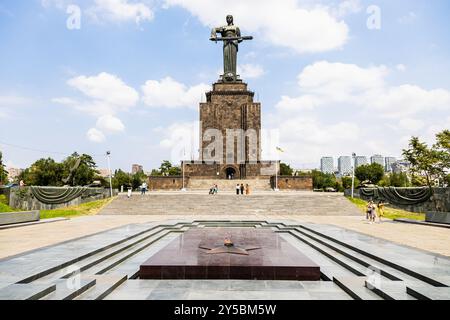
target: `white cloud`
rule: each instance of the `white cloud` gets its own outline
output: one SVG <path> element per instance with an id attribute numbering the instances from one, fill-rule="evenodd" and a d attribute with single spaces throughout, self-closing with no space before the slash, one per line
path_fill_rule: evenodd
<path id="1" fill-rule="evenodd" d="M 396 69 L 399 71 L 403 72 L 406 71 L 406 66 L 403 64 L 398 64 L 397 66 L 396 64 Z"/>
<path id="2" fill-rule="evenodd" d="M 165 8 L 176 6 L 184 8 L 199 19 L 201 23 L 209 27 L 216 27 L 225 24 L 225 18 L 227 14 L 234 14 L 236 25 L 241 26 L 243 34 L 253 34 L 267 42 L 279 46 L 291 48 L 300 53 L 306 53 L 323 52 L 341 48 L 347 41 L 349 37 L 349 29 L 344 21 L 340 21 L 334 16 L 331 8 L 320 6 L 303 7 L 295 0 L 274 1 L 270 0 L 217 0 L 213 1 L 207 0 L 165 0 Z"/>
<path id="3" fill-rule="evenodd" d="M 121 120 L 111 115 L 106 115 L 101 117 L 97 120 L 96 127 L 103 131 L 108 133 L 112 133 L 123 132 L 125 129 L 125 127 Z"/>
<path id="4" fill-rule="evenodd" d="M 0 95 L 0 107 L 6 107 L 4 108 L 24 105 L 30 102 L 31 101 L 27 98 L 19 96 L 13 95 Z"/>
<path id="5" fill-rule="evenodd" d="M 89 141 L 97 143 L 100 143 L 104 141 L 105 139 L 105 135 L 99 130 L 95 128 L 92 128 L 87 131 L 86 135 Z"/>
<path id="6" fill-rule="evenodd" d="M 388 118 L 398 118 L 435 110 L 446 110 L 450 108 L 450 91 L 442 89 L 427 90 L 418 86 L 406 84 L 398 86 L 389 86 L 386 80 L 389 70 L 384 66 L 375 66 L 364 68 L 353 64 L 335 63 L 321 61 L 305 67 L 298 77 L 299 87 L 303 95 L 295 98 L 285 97 L 276 106 L 281 109 L 295 110 L 295 104 L 298 104 L 298 110 L 307 109 L 322 106 L 332 107 L 341 103 L 360 109 L 376 111 L 378 115 Z"/>
<path id="7" fill-rule="evenodd" d="M 114 75 L 103 72 L 95 76 L 79 76 L 71 79 L 67 82 L 70 86 L 82 92 L 86 96 L 94 101 L 94 105 L 98 105 L 101 109 L 106 108 L 110 109 L 110 113 L 114 113 L 118 111 L 125 111 L 134 106 L 139 101 L 139 94 L 135 89 L 126 85 L 121 79 Z M 95 113 L 95 109 L 91 111 Z"/>
<path id="8" fill-rule="evenodd" d="M 76 105 L 77 103 L 77 101 L 73 99 L 66 97 L 60 97 L 58 98 L 54 98 L 50 100 L 54 103 L 70 106 Z"/>
<path id="9" fill-rule="evenodd" d="M 164 136 L 160 142 L 159 146 L 163 149 L 170 151 L 170 158 L 172 163 L 177 163 L 181 160 L 198 160 L 199 139 L 198 141 L 199 124 L 198 120 L 193 122 L 172 123 L 167 129 L 163 130 Z"/>
<path id="10" fill-rule="evenodd" d="M 403 118 L 405 119 L 401 119 L 398 124 L 400 128 L 405 130 L 412 131 L 417 131 L 421 129 L 425 126 L 425 123 L 421 120 L 409 118 Z"/>
<path id="11" fill-rule="evenodd" d="M 238 66 L 238 74 L 240 74 L 243 79 L 247 79 L 258 78 L 264 75 L 265 73 L 264 69 L 262 66 L 255 64 L 242 64 Z"/>
<path id="12" fill-rule="evenodd" d="M 389 70 L 386 66 L 361 67 L 353 64 L 335 63 L 321 61 L 305 67 L 298 77 L 299 96 L 282 96 L 276 107 L 276 112 L 270 121 L 271 126 L 280 130 L 280 144 L 291 151 L 283 155 L 287 160 L 303 163 L 317 163 L 321 156 L 328 154 L 335 155 L 349 155 L 353 152 L 366 155 L 379 154 L 399 156 L 407 138 L 414 134 L 427 137 L 432 135 L 423 132 L 424 130 L 435 133 L 446 126 L 442 123 L 436 124 L 436 119 L 443 115 L 450 114 L 450 91 L 443 89 L 426 89 L 412 84 L 390 85 L 388 80 Z"/>
<path id="13" fill-rule="evenodd" d="M 346 1 L 341 1 L 335 10 L 335 15 L 339 17 L 343 17 L 349 14 L 359 13 L 362 9 L 362 5 L 360 1 L 361 0 L 344 0 Z"/>
<path id="14" fill-rule="evenodd" d="M 203 83 L 190 87 L 178 82 L 170 77 L 165 77 L 161 81 L 153 80 L 149 80 L 141 87 L 143 94 L 143 100 L 146 105 L 152 107 L 180 108 L 184 107 L 196 109 L 203 95 L 210 90 L 210 86 Z"/>
<path id="15" fill-rule="evenodd" d="M 67 97 L 52 98 L 52 102 L 68 106 L 98 118 L 96 124 L 96 128 L 91 128 L 87 133 L 87 137 L 90 141 L 97 142 L 103 142 L 106 138 L 105 134 L 111 134 L 124 131 L 125 127 L 121 120 L 115 114 L 125 112 L 136 105 L 139 100 L 139 93 L 133 88 L 129 86 L 117 76 L 103 72 L 95 76 L 79 76 L 69 79 L 67 84 L 83 94 L 83 99 L 75 99 Z"/>
<path id="16" fill-rule="evenodd" d="M 418 17 L 416 13 L 412 11 L 410 11 L 405 15 L 399 18 L 398 21 L 401 24 L 410 24 L 414 22 L 417 18 Z"/>
<path id="17" fill-rule="evenodd" d="M 154 19 L 154 14 L 152 10 L 149 6 L 142 2 L 133 2 L 126 0 L 95 0 L 95 5 L 87 9 L 87 13 L 95 19 L 99 21 L 114 21 L 119 22 L 134 21 L 138 24 L 144 21 L 150 21 Z"/>

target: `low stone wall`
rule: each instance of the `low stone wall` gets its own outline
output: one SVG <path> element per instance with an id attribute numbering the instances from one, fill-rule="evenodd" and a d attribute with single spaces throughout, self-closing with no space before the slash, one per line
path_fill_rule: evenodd
<path id="1" fill-rule="evenodd" d="M 169 190 L 181 190 L 183 186 L 183 177 L 181 176 L 150 176 L 148 180 L 148 191 Z M 185 187 L 187 187 L 189 183 L 189 177 L 185 177 Z"/>
<path id="2" fill-rule="evenodd" d="M 370 197 L 362 195 L 359 189 L 355 189 L 354 194 L 355 198 L 360 198 L 364 200 L 375 200 L 373 201 L 381 200 L 388 203 L 392 206 L 412 212 L 422 213 L 431 211 L 448 212 L 450 211 L 450 188 L 433 188 L 433 192 L 434 194 L 432 198 L 420 203 L 411 204 L 393 203 L 391 199 L 387 199 L 379 194 L 375 197 Z M 413 194 L 418 192 L 424 188 L 394 188 L 400 191 L 407 191 Z M 351 195 L 351 189 L 346 189 L 344 193 L 347 197 Z"/>
<path id="3" fill-rule="evenodd" d="M 14 212 L 0 213 L 0 225 L 6 225 L 22 223 L 29 222 L 39 221 L 40 219 L 40 212 L 37 210 L 33 211 L 21 212 Z"/>
<path id="4" fill-rule="evenodd" d="M 281 190 L 299 190 L 312 191 L 313 189 L 313 181 L 311 176 L 279 176 L 278 179 L 278 188 Z M 275 183 L 276 177 L 272 175 L 271 180 L 271 184 L 272 188 L 275 188 Z"/>
<path id="5" fill-rule="evenodd" d="M 426 215 L 426 219 L 424 219 L 428 222 L 445 224 L 449 224 L 450 226 L 450 212 L 427 212 Z"/>
<path id="6" fill-rule="evenodd" d="M 46 201 L 42 199 L 41 200 L 37 199 L 32 189 L 33 187 L 15 187 L 10 189 L 9 200 L 9 207 L 25 210 L 48 210 L 65 207 L 79 205 L 83 203 L 104 199 L 110 197 L 110 190 L 103 188 L 82 188 L 83 190 L 78 193 L 75 198 L 71 199 L 62 202 L 58 201 Z M 54 194 L 60 194 L 69 193 L 72 188 L 64 187 L 34 187 L 35 188 L 42 189 L 49 193 L 48 189 L 53 193 L 47 198 L 52 199 L 55 198 Z M 118 191 L 113 189 L 113 195 L 117 195 Z"/>

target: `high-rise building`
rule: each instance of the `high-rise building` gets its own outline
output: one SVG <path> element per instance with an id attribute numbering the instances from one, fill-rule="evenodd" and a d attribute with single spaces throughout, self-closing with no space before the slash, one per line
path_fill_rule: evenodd
<path id="1" fill-rule="evenodd" d="M 139 172 L 143 172 L 143 166 L 138 164 L 133 164 L 132 167 L 132 174 L 135 174 Z"/>
<path id="2" fill-rule="evenodd" d="M 392 165 L 397 161 L 395 157 L 386 157 L 385 160 L 385 172 L 392 172 L 393 170 Z"/>
<path id="3" fill-rule="evenodd" d="M 371 156 L 371 164 L 376 163 L 380 164 L 383 168 L 385 167 L 385 163 L 384 158 L 382 155 L 375 155 Z"/>
<path id="4" fill-rule="evenodd" d="M 407 161 L 403 160 L 399 160 L 392 164 L 392 172 L 397 173 L 406 173 L 408 172 L 410 168 L 410 163 Z"/>
<path id="5" fill-rule="evenodd" d="M 368 161 L 366 156 L 356 156 L 355 161 L 355 168 L 359 167 L 359 166 L 368 164 Z"/>
<path id="6" fill-rule="evenodd" d="M 24 170 L 19 168 L 7 167 L 6 170 L 8 173 L 8 180 L 11 182 L 16 181 L 18 177 Z"/>
<path id="7" fill-rule="evenodd" d="M 320 166 L 322 174 L 323 173 L 334 173 L 334 161 L 333 157 L 322 157 L 321 160 L 321 166 Z"/>
<path id="8" fill-rule="evenodd" d="M 347 176 L 352 174 L 352 158 L 349 156 L 340 156 L 338 159 L 338 170 L 340 175 L 343 176 Z"/>

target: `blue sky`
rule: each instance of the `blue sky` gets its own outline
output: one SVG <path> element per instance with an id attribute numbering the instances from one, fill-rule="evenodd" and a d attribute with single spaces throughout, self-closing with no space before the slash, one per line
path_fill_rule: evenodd
<path id="1" fill-rule="evenodd" d="M 285 150 L 281 158 L 298 168 L 317 167 L 321 156 L 336 156 L 356 153 L 369 156 L 376 153 L 399 156 L 411 135 L 417 135 L 430 142 L 437 131 L 450 127 L 450 30 L 448 20 L 450 5 L 448 1 L 384 1 L 336 1 L 287 0 L 277 1 L 135 0 L 34 0 L 26 1 L 0 0 L 0 147 L 9 166 L 26 167 L 39 158 L 49 156 L 59 160 L 74 151 L 94 154 L 99 167 L 105 167 L 104 151 L 111 150 L 113 167 L 130 170 L 132 163 L 141 163 L 147 171 L 155 167 L 164 159 L 179 159 L 180 139 L 191 150 L 189 138 L 194 135 L 202 93 L 218 78 L 222 59 L 221 45 L 208 42 L 211 27 L 225 24 L 225 15 L 232 13 L 243 34 L 253 35 L 255 39 L 240 46 L 238 62 L 241 75 L 262 103 L 264 129 L 276 132 L 280 140 L 275 143 Z M 67 29 L 68 5 L 76 5 L 80 10 L 80 29 Z M 371 15 L 367 10 L 373 4 L 380 10 L 380 29 L 369 29 L 366 24 Z M 274 157 L 268 145 L 263 151 L 266 157 Z M 10 145 L 20 146 L 49 152 L 27 150 Z"/>

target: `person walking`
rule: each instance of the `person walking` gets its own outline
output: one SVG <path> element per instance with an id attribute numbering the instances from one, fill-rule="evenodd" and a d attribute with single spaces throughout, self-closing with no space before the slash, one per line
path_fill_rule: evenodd
<path id="1" fill-rule="evenodd" d="M 132 188 L 130 187 L 128 187 L 127 196 L 129 198 L 131 198 L 132 194 Z"/>
<path id="2" fill-rule="evenodd" d="M 372 200 L 370 200 L 367 205 L 366 212 L 366 221 L 367 219 L 370 223 L 371 217 L 371 212 L 373 203 Z"/>
<path id="3" fill-rule="evenodd" d="M 244 194 L 244 190 L 245 188 L 243 182 L 240 186 L 240 191 L 242 196 Z"/>
<path id="4" fill-rule="evenodd" d="M 378 216 L 380 224 L 382 222 L 382 218 L 384 214 L 384 208 L 385 204 L 380 200 L 377 205 L 378 211 Z"/>
<path id="5" fill-rule="evenodd" d="M 376 206 L 374 202 L 371 202 L 370 215 L 369 214 L 370 219 L 370 223 L 373 224 L 375 222 L 376 216 Z"/>
<path id="6" fill-rule="evenodd" d="M 246 195 L 249 195 L 250 193 L 249 184 L 246 184 L 245 187 L 245 191 Z"/>
<path id="7" fill-rule="evenodd" d="M 239 195 L 240 193 L 240 186 L 238 183 L 236 186 L 236 195 Z"/>

